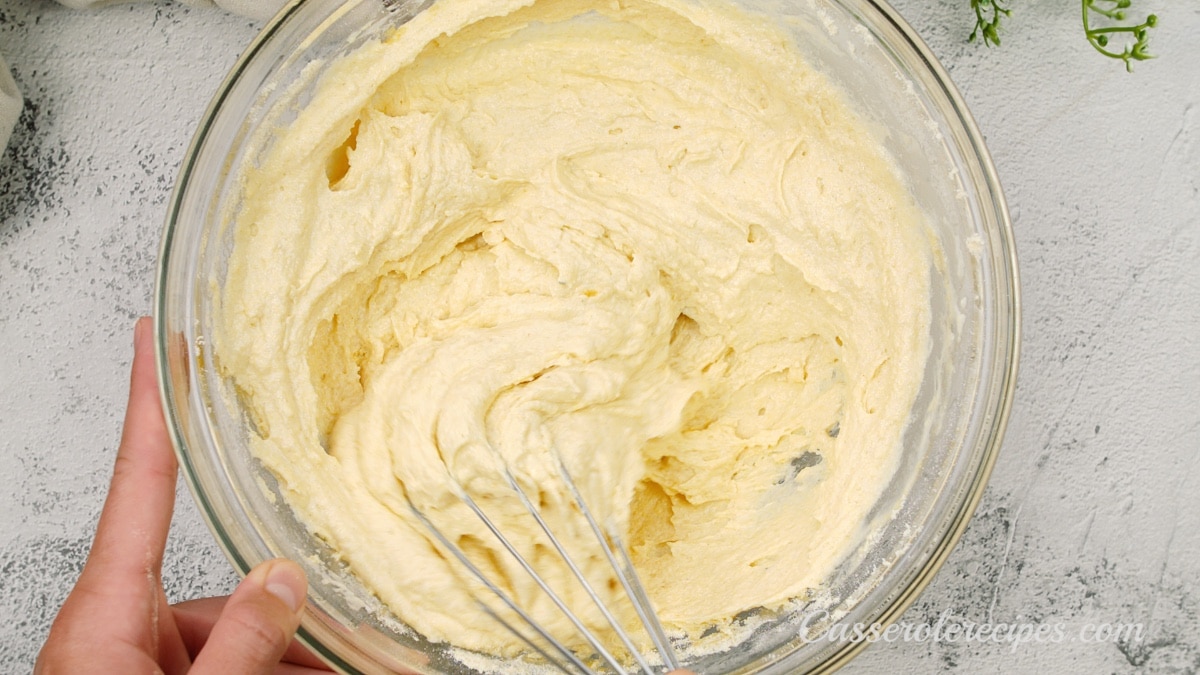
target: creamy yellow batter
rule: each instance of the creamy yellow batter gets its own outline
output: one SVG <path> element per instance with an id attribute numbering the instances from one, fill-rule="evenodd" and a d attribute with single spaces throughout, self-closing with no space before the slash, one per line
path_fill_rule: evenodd
<path id="1" fill-rule="evenodd" d="M 504 479 L 497 452 L 612 606 L 628 615 L 610 568 L 571 502 L 551 458 L 558 451 L 598 517 L 620 529 L 663 620 L 674 630 L 695 630 L 754 607 L 774 608 L 813 590 L 866 534 L 863 522 L 896 467 L 900 438 L 923 375 L 928 335 L 930 246 L 926 229 L 893 167 L 832 85 L 806 65 L 777 29 L 722 3 L 680 0 L 440 0 L 383 42 L 366 46 L 334 65 L 294 124 L 278 132 L 260 167 L 247 173 L 215 344 L 220 369 L 233 378 L 260 434 L 253 450 L 279 478 L 289 502 L 398 616 L 431 638 L 491 653 L 519 650 L 511 635 L 477 610 L 470 592 L 479 588 L 413 515 L 409 501 L 557 635 L 572 635 L 568 625 L 449 486 L 452 474 L 593 625 L 601 622 Z"/>

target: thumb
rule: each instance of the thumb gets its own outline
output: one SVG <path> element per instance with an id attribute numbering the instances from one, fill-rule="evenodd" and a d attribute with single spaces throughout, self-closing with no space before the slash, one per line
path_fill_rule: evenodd
<path id="1" fill-rule="evenodd" d="M 195 675 L 223 675 L 229 673 L 249 675 L 266 675 L 273 673 L 299 625 L 300 613 L 306 597 L 307 583 L 303 570 L 294 562 L 283 559 L 275 559 L 256 566 L 238 586 L 224 607 L 203 648 L 196 658 L 191 673 Z"/>

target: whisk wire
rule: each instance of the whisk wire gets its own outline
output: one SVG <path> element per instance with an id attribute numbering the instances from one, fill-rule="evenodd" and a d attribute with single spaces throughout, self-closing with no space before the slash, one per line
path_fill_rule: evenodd
<path id="1" fill-rule="evenodd" d="M 469 507 L 516 561 L 549 598 L 605 662 L 617 672 L 622 673 L 623 669 L 616 657 L 608 650 L 594 633 L 586 627 L 582 621 L 566 604 L 562 599 L 536 571 L 528 560 L 524 557 L 471 497 L 457 483 L 458 497 Z"/>
<path id="2" fill-rule="evenodd" d="M 603 530 L 586 504 L 581 493 L 558 453 L 553 453 L 561 477 L 601 545 L 602 550 L 613 569 L 668 671 L 678 669 L 680 665 L 673 648 L 642 585 L 626 549 L 612 527 Z M 614 548 L 622 558 L 619 562 L 613 554 Z"/>
<path id="3" fill-rule="evenodd" d="M 506 465 L 505 475 L 510 485 L 516 492 L 523 505 L 527 508 L 560 556 L 593 602 L 613 629 L 623 644 L 646 675 L 653 675 L 654 672 L 634 644 L 629 636 L 568 553 L 559 539 L 555 536 L 542 516 L 539 509 L 534 506 Z M 586 507 L 580 503 L 580 508 L 586 511 Z M 606 547 L 601 539 L 602 549 Z"/>
<path id="4" fill-rule="evenodd" d="M 407 503 L 411 511 L 445 548 L 462 564 L 491 592 L 516 614 L 533 630 L 565 658 L 587 675 L 594 672 L 569 649 L 551 635 L 539 624 L 508 595 L 470 561 L 461 548 L 451 542 L 413 502 L 406 496 Z M 488 614 L 496 614 L 488 608 Z M 529 639 L 522 639 L 529 645 Z"/>
<path id="5" fill-rule="evenodd" d="M 558 452 L 552 450 L 551 454 L 571 498 L 585 518 L 592 532 L 668 671 L 679 668 L 678 660 L 638 576 L 627 551 L 613 527 L 603 528 L 594 516 Z M 625 669 L 599 638 L 563 600 L 468 493 L 463 485 L 445 466 L 450 486 L 456 497 L 468 507 L 600 657 L 615 673 L 624 673 Z M 556 551 L 632 657 L 643 675 L 656 675 L 654 671 L 622 625 L 596 591 L 515 478 L 507 461 L 497 449 L 488 445 L 510 488 L 514 491 L 529 514 L 533 517 Z M 406 495 L 410 510 L 448 551 L 539 636 L 585 675 L 595 673 L 574 652 L 554 637 L 479 569 Z M 549 662 L 565 672 L 570 672 L 526 635 L 501 617 L 486 604 L 476 598 L 485 612 Z"/>
<path id="6" fill-rule="evenodd" d="M 477 602 L 482 610 L 490 617 L 497 622 L 560 671 L 567 673 L 571 672 L 563 663 L 552 656 L 529 637 L 498 614 L 489 606 L 477 598 Z M 583 675 L 594 675 L 594 672 L 578 661 L 573 662 Z"/>

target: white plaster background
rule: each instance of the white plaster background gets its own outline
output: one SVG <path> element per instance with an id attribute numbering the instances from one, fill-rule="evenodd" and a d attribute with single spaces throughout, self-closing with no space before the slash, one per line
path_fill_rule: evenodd
<path id="1" fill-rule="evenodd" d="M 875 644 L 843 672 L 1100 673 L 1200 671 L 1200 138 L 1200 3 L 1182 0 L 1141 0 L 1161 16 L 1152 44 L 1160 59 L 1138 65 L 1133 76 L 1093 52 L 1080 35 L 1077 0 L 1015 4 L 999 50 L 964 42 L 972 23 L 967 0 L 901 0 L 897 5 L 951 72 L 987 138 L 1011 206 L 1022 272 L 1025 327 L 1022 370 L 1009 432 L 985 497 L 960 546 L 903 621 L 925 623 L 947 610 L 977 622 L 1144 622 L 1144 640 L 1115 644 L 963 645 L 931 642 Z M 0 0 L 0 48 L 26 98 L 24 113 L 0 162 L 0 600 L 0 672 L 26 672 L 84 559 L 109 476 L 123 411 L 134 318 L 148 312 L 165 203 L 195 125 L 228 67 L 254 34 L 258 24 L 226 14 L 162 3 L 73 12 L 46 0 Z M 182 487 L 164 574 L 172 600 L 226 592 L 235 579 Z"/>

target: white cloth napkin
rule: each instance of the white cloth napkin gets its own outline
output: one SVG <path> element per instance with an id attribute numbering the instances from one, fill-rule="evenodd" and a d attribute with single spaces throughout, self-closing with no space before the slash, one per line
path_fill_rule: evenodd
<path id="1" fill-rule="evenodd" d="M 6 147 L 13 129 L 19 118 L 23 105 L 22 96 L 4 60 L 0 56 L 0 153 Z M 254 19 L 263 20 L 270 18 L 284 5 L 287 0 L 178 0 L 186 5 L 204 7 L 216 7 Z M 145 0 L 79 0 L 58 0 L 60 4 L 77 9 L 98 7 L 125 2 L 140 2 Z"/>
<path id="2" fill-rule="evenodd" d="M 12 131 L 19 118 L 23 105 L 23 98 L 1 55 L 0 57 L 0 153 L 6 147 Z"/>

